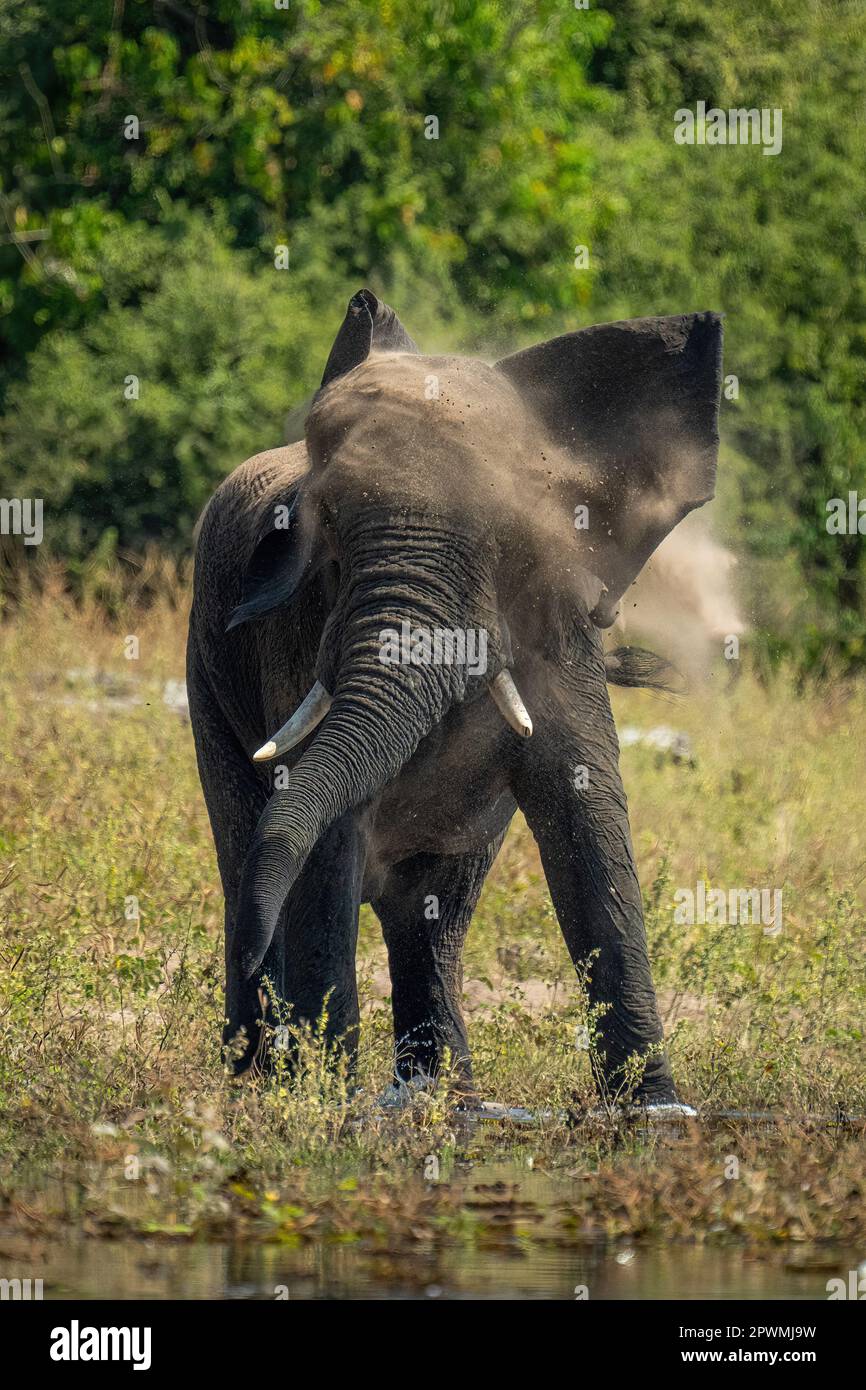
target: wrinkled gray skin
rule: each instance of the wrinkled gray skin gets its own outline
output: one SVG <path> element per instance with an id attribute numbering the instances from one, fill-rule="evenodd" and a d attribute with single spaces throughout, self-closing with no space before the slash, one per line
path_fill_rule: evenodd
<path id="1" fill-rule="evenodd" d="M 590 996 L 610 1006 L 601 1021 L 601 1083 L 617 1089 L 628 1056 L 650 1052 L 638 1098 L 650 1104 L 675 1101 L 651 977 L 607 680 L 637 683 L 626 653 L 605 665 L 600 629 L 614 621 L 617 602 L 654 548 L 686 512 L 713 496 L 722 329 L 716 314 L 630 321 L 572 333 L 489 366 L 471 358 L 421 356 L 391 310 L 365 290 L 352 299 L 299 444 L 266 452 L 242 464 L 218 489 L 200 523 L 188 653 L 189 696 L 199 767 L 217 849 L 226 907 L 227 1020 L 224 1040 L 241 1047 L 238 1071 L 265 1057 L 263 1024 L 275 1016 L 261 980 L 266 976 L 298 1019 L 317 1021 L 327 998 L 327 1034 L 353 1054 L 359 1025 L 355 954 L 359 905 L 369 901 L 382 922 L 390 963 L 398 1077 L 435 1073 L 447 1049 L 469 1094 L 474 1086 L 460 999 L 463 940 L 483 883 L 518 805 L 536 838 L 557 916 L 575 964 L 593 955 Z M 457 665 L 389 666 L 380 662 L 380 632 L 408 618 L 414 626 L 487 629 L 489 666 L 482 676 Z M 317 678 L 334 698 L 326 719 L 299 747 L 265 765 L 250 756 L 297 708 Z M 533 737 L 524 740 L 504 722 L 486 687 L 507 665 L 535 723 Z M 589 527 L 575 529 L 576 506 L 589 506 Z M 274 766 L 290 769 L 286 785 L 275 787 Z"/>

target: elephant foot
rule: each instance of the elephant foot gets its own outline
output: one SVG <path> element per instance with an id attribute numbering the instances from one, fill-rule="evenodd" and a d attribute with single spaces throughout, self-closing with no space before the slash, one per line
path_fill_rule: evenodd
<path id="1" fill-rule="evenodd" d="M 418 1068 L 406 1077 L 397 1071 L 393 1080 L 379 1096 L 378 1103 L 383 1109 L 400 1110 L 409 1107 L 422 1095 L 431 1095 L 443 1082 L 443 1077 Z M 470 1077 L 458 1075 L 449 1079 L 447 1085 L 447 1099 L 459 1112 L 471 1114 L 480 1109 L 484 1109 L 487 1103 L 481 1103 Z M 505 1107 L 492 1107 L 501 1110 Z"/>
<path id="2" fill-rule="evenodd" d="M 681 1102 L 671 1073 L 665 1059 L 658 1059 L 658 1066 L 648 1067 L 642 1079 L 633 1092 L 620 1103 L 626 1107 L 647 1108 L 656 1108 L 666 1106 L 680 1106 Z"/>
<path id="3" fill-rule="evenodd" d="M 402 1110 L 411 1106 L 421 1094 L 432 1094 L 436 1086 L 436 1078 L 427 1072 L 414 1072 L 409 1078 L 404 1078 L 397 1074 L 394 1079 L 378 1097 L 378 1103 L 381 1108 L 391 1110 Z"/>
<path id="4" fill-rule="evenodd" d="M 678 1100 L 638 1100 L 627 1103 L 596 1107 L 588 1113 L 591 1119 L 614 1119 L 637 1120 L 662 1123 L 666 1121 L 673 1121 L 697 1118 L 697 1112 L 694 1108 Z"/>
<path id="5" fill-rule="evenodd" d="M 629 1114 L 655 1120 L 683 1118 L 697 1118 L 697 1112 L 694 1108 L 680 1101 L 650 1101 L 643 1103 L 639 1102 L 627 1108 Z"/>
<path id="6" fill-rule="evenodd" d="M 510 1106 L 488 1101 L 478 1101 L 460 1106 L 461 1112 L 467 1119 L 489 1121 L 503 1121 L 527 1125 L 549 1123 L 555 1121 L 568 1122 L 569 1112 L 549 1109 L 530 1109 L 524 1106 Z M 678 1101 L 618 1106 L 609 1110 L 599 1107 L 590 1112 L 589 1119 L 607 1119 L 619 1117 L 660 1122 L 696 1118 L 697 1112 L 690 1106 Z"/>
<path id="7" fill-rule="evenodd" d="M 467 1103 L 462 1109 L 469 1118 L 487 1121 L 504 1121 L 520 1124 L 534 1124 L 555 1117 L 552 1111 L 533 1111 L 523 1106 L 507 1106 L 499 1103 L 487 1101 L 478 1101 L 474 1103 Z"/>

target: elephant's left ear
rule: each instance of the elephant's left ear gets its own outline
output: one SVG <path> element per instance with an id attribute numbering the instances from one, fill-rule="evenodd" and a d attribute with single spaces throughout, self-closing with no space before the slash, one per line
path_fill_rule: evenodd
<path id="1" fill-rule="evenodd" d="M 362 363 L 373 350 L 418 353 L 418 347 L 406 331 L 395 312 L 368 289 L 362 289 L 353 296 L 349 303 L 346 315 L 332 347 L 324 372 L 320 389 Z"/>
<path id="2" fill-rule="evenodd" d="M 325 551 L 309 527 L 303 524 L 302 507 L 303 496 L 301 486 L 296 486 L 282 504 L 267 512 L 243 577 L 241 601 L 230 614 L 226 632 L 248 621 L 263 617 L 289 602 L 304 585 L 317 574 L 325 560 Z"/>
<path id="3" fill-rule="evenodd" d="M 661 541 L 688 512 L 713 498 L 718 447 L 718 417 L 722 354 L 722 320 L 719 314 L 705 312 L 690 315 L 639 319 L 586 328 L 507 357 L 497 363 L 537 415 L 565 462 L 559 490 L 570 506 L 586 505 L 591 565 L 608 589 L 592 615 L 601 627 L 613 622 L 617 602 Z"/>

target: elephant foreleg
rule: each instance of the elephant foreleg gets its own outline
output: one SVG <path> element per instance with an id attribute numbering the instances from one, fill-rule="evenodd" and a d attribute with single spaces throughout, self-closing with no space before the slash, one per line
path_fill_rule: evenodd
<path id="1" fill-rule="evenodd" d="M 354 1065 L 359 1029 L 359 1007 L 356 973 L 356 953 L 359 909 L 364 870 L 365 846 L 356 816 L 347 812 L 326 831 L 315 846 L 289 896 L 281 924 L 284 945 L 283 956 L 282 996 L 291 1021 L 321 1028 L 326 1043 L 343 1048 Z"/>
<path id="2" fill-rule="evenodd" d="M 396 1076 L 403 1082 L 419 1076 L 435 1076 L 449 1057 L 458 1089 L 468 1094 L 474 1092 L 469 1045 L 461 1007 L 462 977 L 462 951 L 469 924 L 487 874 L 502 842 L 502 836 L 478 853 L 459 855 L 418 854 L 390 869 L 383 891 L 372 904 L 381 922 L 388 952 L 392 986 Z"/>

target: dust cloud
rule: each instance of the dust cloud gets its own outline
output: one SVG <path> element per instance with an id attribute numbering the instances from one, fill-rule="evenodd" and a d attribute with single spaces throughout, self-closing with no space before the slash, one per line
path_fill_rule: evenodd
<path id="1" fill-rule="evenodd" d="M 623 599 L 613 632 L 646 642 L 693 678 L 705 675 L 713 663 L 723 657 L 726 639 L 748 631 L 735 594 L 734 576 L 737 558 L 713 538 L 707 519 L 698 511 L 685 518 L 663 541 Z"/>
<path id="2" fill-rule="evenodd" d="M 579 597 L 590 612 L 600 596 L 596 575 L 610 587 L 610 618 L 618 607 L 613 639 L 644 642 L 692 678 L 724 658 L 724 640 L 745 632 L 733 586 L 734 556 L 713 538 L 705 515 L 694 511 L 666 535 L 630 584 L 642 557 L 668 529 L 686 499 L 695 498 L 695 455 L 673 420 L 650 411 L 633 442 L 609 437 L 612 466 L 599 448 L 566 450 L 552 440 L 526 400 L 498 369 L 474 358 L 374 352 L 355 370 L 331 383 L 314 403 L 306 421 L 314 491 L 340 510 L 387 498 L 399 500 L 406 512 L 439 518 L 443 532 L 482 545 L 482 535 L 495 533 L 513 558 L 500 597 L 514 600 L 530 586 Z M 587 503 L 595 522 L 589 532 L 578 531 L 573 517 L 580 503 Z M 533 606 L 536 622 L 544 622 L 544 603 Z M 662 472 L 642 460 L 665 460 Z M 635 431 L 636 413 L 632 403 L 630 426 Z"/>

